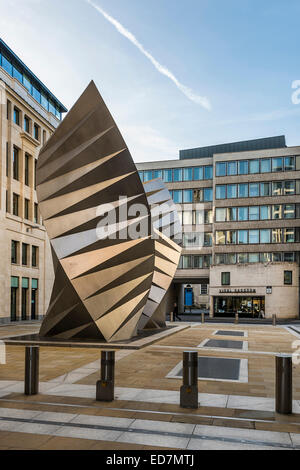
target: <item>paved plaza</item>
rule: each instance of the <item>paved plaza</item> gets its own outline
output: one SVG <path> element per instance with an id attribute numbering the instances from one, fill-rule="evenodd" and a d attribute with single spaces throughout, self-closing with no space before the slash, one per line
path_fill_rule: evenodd
<path id="1" fill-rule="evenodd" d="M 0 365 L 0 449 L 129 449 L 263 449 L 268 450 L 300 449 L 300 365 L 293 364 L 293 415 L 279 415 L 274 412 L 275 366 L 274 355 L 280 352 L 291 353 L 296 351 L 294 342 L 300 339 L 300 333 L 286 326 L 210 324 L 188 323 L 180 322 L 181 330 L 139 350 L 116 350 L 115 401 L 108 403 L 95 401 L 96 383 L 100 375 L 100 350 L 57 347 L 40 347 L 40 394 L 33 396 L 24 396 L 24 346 L 10 345 L 6 347 L 6 364 Z M 199 351 L 199 408 L 195 410 L 179 408 L 179 391 L 182 384 L 182 354 L 184 350 Z M 39 323 L 0 326 L 0 338 L 36 333 L 39 329 Z"/>

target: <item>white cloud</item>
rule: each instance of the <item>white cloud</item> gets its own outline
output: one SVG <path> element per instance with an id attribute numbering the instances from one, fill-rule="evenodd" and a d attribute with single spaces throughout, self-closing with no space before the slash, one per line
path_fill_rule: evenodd
<path id="1" fill-rule="evenodd" d="M 189 99 L 195 103 L 200 105 L 207 110 L 211 110 L 211 103 L 207 97 L 200 96 L 196 94 L 188 87 L 182 84 L 171 71 L 157 61 L 144 47 L 129 30 L 128 30 L 119 22 L 114 18 L 104 11 L 100 6 L 95 4 L 92 0 L 84 0 L 95 9 L 108 21 L 114 26 L 119 33 L 129 40 L 132 44 L 136 46 L 145 57 L 151 62 L 158 72 L 170 79 L 185 96 Z"/>

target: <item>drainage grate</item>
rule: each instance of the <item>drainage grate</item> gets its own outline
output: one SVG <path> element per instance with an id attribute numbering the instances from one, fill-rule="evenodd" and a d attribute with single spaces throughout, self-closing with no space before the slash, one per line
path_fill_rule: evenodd
<path id="1" fill-rule="evenodd" d="M 222 330 L 218 330 L 215 334 L 215 335 L 228 336 L 236 336 L 243 337 L 245 336 L 244 332 L 238 331 Z"/>
<path id="2" fill-rule="evenodd" d="M 223 380 L 240 381 L 241 359 L 226 358 L 204 357 L 199 356 L 198 361 L 198 379 Z M 178 378 L 182 377 L 183 371 L 182 367 L 182 363 L 181 363 L 173 369 L 167 377 L 172 378 Z"/>
<path id="3" fill-rule="evenodd" d="M 217 348 L 234 349 L 242 350 L 243 348 L 243 341 L 220 340 L 219 339 L 217 340 L 211 339 L 213 340 L 208 340 L 208 341 L 201 345 L 201 347 Z"/>

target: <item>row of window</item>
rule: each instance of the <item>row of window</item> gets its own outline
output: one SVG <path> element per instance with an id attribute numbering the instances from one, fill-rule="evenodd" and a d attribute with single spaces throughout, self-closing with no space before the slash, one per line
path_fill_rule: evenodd
<path id="1" fill-rule="evenodd" d="M 179 168 L 160 170 L 151 170 L 139 171 L 140 179 L 141 177 L 142 182 L 146 182 L 156 178 L 161 178 L 166 183 L 179 182 L 183 182 L 209 180 L 213 179 L 213 168 L 212 164 L 207 166 L 203 166 L 187 168 Z"/>
<path id="2" fill-rule="evenodd" d="M 247 263 L 259 263 L 282 262 L 293 262 L 297 260 L 298 253 L 290 252 L 278 252 L 274 253 L 270 252 L 271 253 L 220 253 L 215 255 L 215 264 L 218 265 L 244 264 Z"/>
<path id="3" fill-rule="evenodd" d="M 280 181 L 257 183 L 244 183 L 236 184 L 220 185 L 216 185 L 216 200 L 225 199 L 259 197 L 275 196 L 288 195 L 300 194 L 300 180 L 286 180 L 284 181 Z"/>
<path id="4" fill-rule="evenodd" d="M 230 286 L 231 283 L 230 278 L 230 272 L 222 272 L 221 275 L 221 285 L 224 286 Z M 284 277 L 283 282 L 284 280 L 284 285 L 292 285 L 293 282 L 292 271 L 284 271 Z"/>
<path id="5" fill-rule="evenodd" d="M 179 266 L 178 264 L 178 269 L 206 269 L 210 267 L 212 263 L 212 255 L 182 255 L 180 259 Z"/>
<path id="6" fill-rule="evenodd" d="M 12 239 L 11 244 L 11 264 L 21 264 L 24 266 L 29 266 L 30 252 L 30 245 L 25 243 L 21 243 Z M 38 267 L 38 258 L 39 250 L 37 246 L 31 245 L 31 267 Z"/>
<path id="7" fill-rule="evenodd" d="M 241 175 L 254 174 L 289 171 L 293 171 L 300 168 L 300 156 L 289 156 L 285 157 L 265 158 L 259 159 L 234 161 L 220 162 L 216 163 L 216 176 L 219 177 Z"/>
<path id="8" fill-rule="evenodd" d="M 11 60 L 1 53 L 0 54 L 0 66 L 11 76 L 19 81 L 28 91 L 35 100 L 39 103 L 48 111 L 61 120 L 61 113 L 59 107 L 49 98 L 34 85 L 29 77 L 20 70 L 18 68 Z"/>
<path id="9" fill-rule="evenodd" d="M 270 229 L 237 230 L 220 231 L 216 231 L 215 238 L 215 245 L 228 245 L 241 244 L 245 245 L 252 244 L 262 244 L 291 243 L 300 242 L 300 227 L 298 228 Z"/>
<path id="10" fill-rule="evenodd" d="M 213 199 L 213 188 L 202 188 L 200 189 L 196 189 L 176 190 L 170 191 L 171 196 L 175 204 L 188 203 L 192 203 L 211 202 Z"/>
<path id="11" fill-rule="evenodd" d="M 212 245 L 212 237 L 213 239 L 212 233 L 194 232 L 186 232 L 184 233 L 183 234 L 183 247 L 186 248 L 199 248 L 204 246 L 205 247 L 211 247 Z"/>
<path id="12" fill-rule="evenodd" d="M 259 220 L 272 220 L 289 219 L 300 218 L 300 204 L 284 204 L 282 205 L 277 205 L 254 206 L 244 207 L 236 207 L 220 208 L 216 208 L 216 222 L 246 221 Z"/>
<path id="13" fill-rule="evenodd" d="M 36 188 L 36 180 L 35 176 L 36 174 L 37 160 L 32 157 L 29 154 L 25 153 L 24 162 L 23 169 L 24 167 L 24 183 L 27 187 L 31 184 L 30 177 L 30 168 L 34 160 L 34 188 Z M 18 181 L 20 180 L 20 157 L 21 151 L 15 146 L 13 146 L 12 161 L 12 178 Z M 7 142 L 6 149 L 6 176 L 9 176 L 9 147 Z"/>
<path id="14" fill-rule="evenodd" d="M 34 202 L 33 209 L 33 217 L 31 216 L 30 211 L 30 200 L 24 198 L 24 202 L 23 211 L 21 214 L 20 199 L 21 199 L 19 195 L 15 193 L 13 193 L 13 195 L 12 214 L 16 216 L 21 217 L 27 220 L 33 220 L 35 224 L 36 223 L 39 223 L 39 217 L 38 204 Z M 8 193 L 6 190 L 6 212 L 10 213 L 9 209 L 8 200 Z"/>
<path id="15" fill-rule="evenodd" d="M 195 225 L 212 224 L 213 222 L 213 211 L 211 210 L 185 210 L 183 211 L 179 211 L 178 214 L 181 225 Z"/>
<path id="16" fill-rule="evenodd" d="M 29 307 L 30 309 L 30 319 L 35 321 L 37 314 L 38 290 L 38 279 L 30 279 L 26 277 L 21 278 L 21 285 L 20 282 L 20 278 L 12 275 L 11 280 L 11 307 L 10 311 L 11 317 L 11 321 L 15 321 L 19 319 L 24 320 L 29 320 Z M 21 305 L 19 305 L 19 290 L 20 286 L 22 290 L 21 293 Z M 29 298 L 29 292 L 31 286 L 31 294 Z M 20 312 L 20 315 L 17 314 Z"/>

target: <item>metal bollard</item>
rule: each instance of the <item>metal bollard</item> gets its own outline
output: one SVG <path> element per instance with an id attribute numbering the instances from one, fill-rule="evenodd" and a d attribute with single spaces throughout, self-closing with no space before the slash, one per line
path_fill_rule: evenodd
<path id="1" fill-rule="evenodd" d="M 238 324 L 239 322 L 239 317 L 238 313 L 236 313 L 235 318 L 235 324 Z"/>
<path id="2" fill-rule="evenodd" d="M 276 326 L 277 322 L 277 318 L 275 314 L 273 314 L 272 318 L 272 322 L 273 326 Z"/>
<path id="3" fill-rule="evenodd" d="M 206 314 L 202 313 L 202 324 L 206 323 L 205 322 L 205 315 Z"/>
<path id="4" fill-rule="evenodd" d="M 277 354 L 276 357 L 276 412 L 282 414 L 292 414 L 292 355 L 284 354 Z"/>
<path id="5" fill-rule="evenodd" d="M 106 402 L 114 401 L 114 381 L 115 359 L 115 351 L 101 351 L 101 380 L 97 381 L 96 388 L 96 400 L 99 401 L 108 401 Z"/>
<path id="6" fill-rule="evenodd" d="M 39 393 L 39 346 L 27 346 L 25 349 L 25 366 L 24 389 L 24 395 L 35 395 Z"/>
<path id="7" fill-rule="evenodd" d="M 195 409 L 198 408 L 198 352 L 185 351 L 183 354 L 183 384 L 180 390 L 180 407 L 185 408 L 191 408 Z"/>

